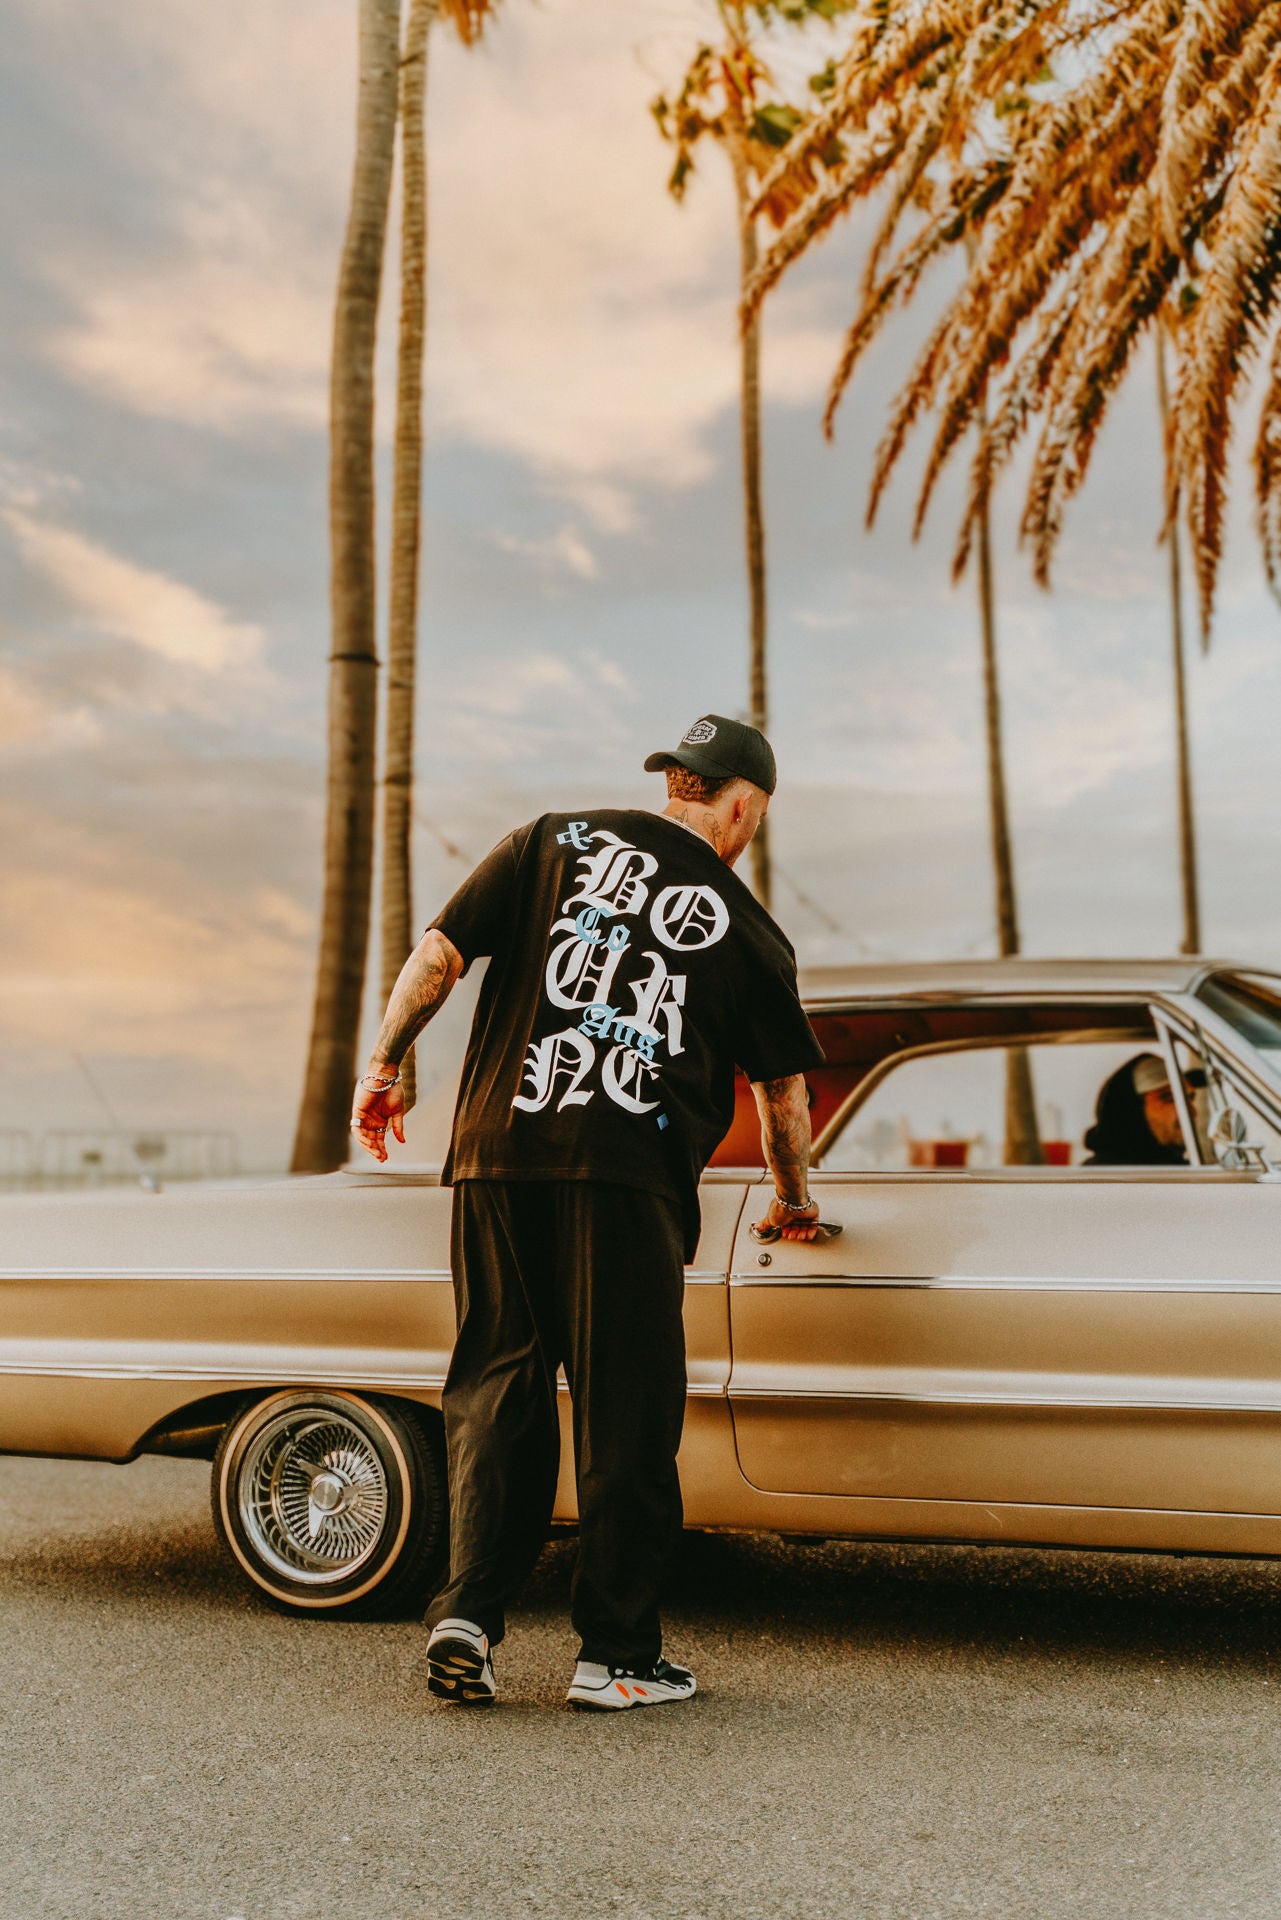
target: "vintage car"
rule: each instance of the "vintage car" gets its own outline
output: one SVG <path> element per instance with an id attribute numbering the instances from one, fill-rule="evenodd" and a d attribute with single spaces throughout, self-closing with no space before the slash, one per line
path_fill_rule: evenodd
<path id="1" fill-rule="evenodd" d="M 748 1227 L 765 1209 L 758 1133 L 749 1090 L 702 1189 L 703 1236 L 687 1276 L 688 1408 L 681 1464 L 688 1527 L 697 1529 L 1281 1555 L 1281 974 L 1192 959 L 1148 962 L 1015 962 L 821 970 L 802 982 L 828 1061 L 810 1076 L 816 1139 L 814 1191 L 842 1236 L 814 1244 L 756 1242 Z M 306 1614 L 390 1613 L 420 1607 L 445 1555 L 447 1520 L 440 1398 L 452 1337 L 447 1194 L 432 1173 L 370 1167 L 327 1177 L 5 1199 L 0 1304 L 0 1450 L 126 1462 L 145 1452 L 212 1458 L 214 1522 L 241 1572 L 273 1603 Z M 1101 1084 L 1141 1051 L 1162 1055 L 1178 1105 L 1187 1165 L 1084 1165 L 1081 1143 Z M 563 1471 L 556 1521 L 573 1524 L 573 1473 Z"/>

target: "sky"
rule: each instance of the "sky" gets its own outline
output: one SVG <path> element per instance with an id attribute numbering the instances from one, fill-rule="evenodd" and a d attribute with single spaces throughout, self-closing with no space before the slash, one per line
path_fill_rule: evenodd
<path id="1" fill-rule="evenodd" d="M 310 1019 L 321 864 L 327 628 L 326 413 L 331 307 L 354 141 L 354 1 L 0 0 L 8 56 L 0 80 L 0 1131 L 106 1126 L 228 1129 L 249 1168 L 287 1159 Z M 676 81 L 714 14 L 707 0 L 505 0 L 483 45 L 469 51 L 435 35 L 429 83 L 430 282 L 415 904 L 424 925 L 486 848 L 518 821 L 560 806 L 662 804 L 640 762 L 705 711 L 745 711 L 747 626 L 736 414 L 735 235 L 728 169 L 709 151 L 678 207 L 648 102 Z M 942 489 L 923 540 L 911 542 L 911 461 L 869 535 L 863 524 L 871 451 L 945 282 L 884 336 L 857 377 L 830 446 L 818 430 L 823 394 L 852 305 L 866 228 L 847 222 L 785 281 L 765 313 L 764 373 L 771 725 L 781 783 L 771 814 L 779 915 L 804 962 L 984 955 L 994 951 L 975 585 L 948 579 L 960 476 Z M 1139 359 L 1064 536 L 1051 596 L 1032 585 L 1011 490 L 997 510 L 998 622 L 1019 904 L 1026 951 L 1044 954 L 1169 953 L 1179 940 L 1167 560 L 1157 541 L 1160 487 L 1153 366 Z M 1266 963 L 1281 961 L 1275 846 L 1281 779 L 1281 614 L 1265 590 L 1245 485 L 1237 485 L 1213 649 L 1189 662 L 1206 948 Z M 424 1096 L 410 1155 L 438 1152 L 469 1010 L 467 982 L 420 1048 Z M 395 298 L 384 304 L 379 397 L 381 505 L 386 512 Z M 788 77 L 822 66 L 832 47 L 821 28 L 776 50 Z"/>

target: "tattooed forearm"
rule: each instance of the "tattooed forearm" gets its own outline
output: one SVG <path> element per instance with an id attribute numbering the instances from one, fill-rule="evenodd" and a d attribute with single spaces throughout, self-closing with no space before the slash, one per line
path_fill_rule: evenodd
<path id="1" fill-rule="evenodd" d="M 807 1195 L 811 1129 L 807 1090 L 803 1074 L 777 1080 L 754 1083 L 753 1088 L 762 1124 L 762 1144 L 766 1161 L 773 1175 L 778 1193 L 787 1200 L 800 1203 Z"/>
<path id="2" fill-rule="evenodd" d="M 415 1039 L 444 1002 L 463 968 L 462 958 L 448 937 L 436 930 L 429 930 L 406 962 L 393 990 L 372 1056 L 374 1062 L 398 1068 Z"/>

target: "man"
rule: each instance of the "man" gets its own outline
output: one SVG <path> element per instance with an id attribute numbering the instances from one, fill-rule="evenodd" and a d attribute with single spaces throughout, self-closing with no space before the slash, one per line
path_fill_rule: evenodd
<path id="1" fill-rule="evenodd" d="M 387 1127 L 403 1142 L 399 1061 L 471 961 L 490 958 L 471 1033 L 443 1181 L 455 1186 L 451 1251 L 459 1331 L 443 1397 L 451 1486 L 451 1573 L 429 1611 L 429 1690 L 456 1703 L 489 1702 L 495 1693 L 491 1651 L 504 1635 L 505 1611 L 547 1538 L 558 1472 L 557 1367 L 564 1365 L 572 1402 L 580 1526 L 571 1613 L 582 1644 L 568 1698 L 575 1706 L 619 1709 L 687 1700 L 696 1692 L 693 1674 L 661 1658 L 660 1581 L 683 1521 L 676 1462 L 686 1396 L 682 1311 L 683 1269 L 698 1242 L 698 1179 L 732 1119 L 735 1065 L 752 1081 L 776 1195 L 762 1224 L 805 1240 L 818 1231 L 807 1184 L 810 1127 L 804 1072 L 823 1058 L 797 997 L 794 951 L 732 869 L 764 817 L 777 780 L 773 752 L 758 730 L 712 713 L 695 722 L 674 752 L 650 755 L 645 769 L 667 771 L 668 803 L 663 812 L 589 810 L 580 817 L 544 816 L 502 840 L 438 916 L 400 975 L 368 1070 L 358 1088 L 353 1126 L 372 1155 L 385 1160 Z"/>
<path id="2" fill-rule="evenodd" d="M 1143 1053 L 1130 1060 L 1112 1074 L 1101 1089 L 1097 1101 L 1095 1122 L 1084 1137 L 1090 1153 L 1085 1165 L 1186 1165 L 1187 1157 L 1178 1108 L 1165 1062 L 1158 1054 Z M 1198 1069 L 1186 1076 L 1190 1104 L 1195 1086 L 1204 1083 L 1204 1076 Z"/>

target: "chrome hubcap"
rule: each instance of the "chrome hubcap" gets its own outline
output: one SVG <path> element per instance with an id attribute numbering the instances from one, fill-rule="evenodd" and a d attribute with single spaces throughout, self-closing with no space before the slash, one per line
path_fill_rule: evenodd
<path id="1" fill-rule="evenodd" d="M 370 1439 L 353 1419 L 333 1410 L 302 1406 L 287 1409 L 268 1422 L 248 1445 L 239 1476 L 239 1512 L 247 1537 L 264 1562 L 293 1581 L 324 1586 L 345 1579 L 374 1553 L 387 1523 L 389 1504 L 387 1477 Z"/>

